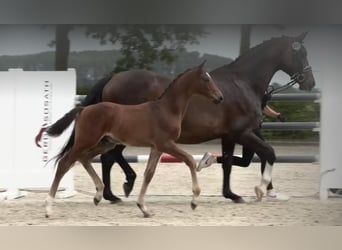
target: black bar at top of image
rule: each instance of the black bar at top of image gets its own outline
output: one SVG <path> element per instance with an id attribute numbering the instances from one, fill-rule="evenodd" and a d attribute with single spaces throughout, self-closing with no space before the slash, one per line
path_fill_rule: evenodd
<path id="1" fill-rule="evenodd" d="M 303 0 L 301 1 L 247 0 L 243 1 L 231 0 L 175 0 L 171 1 L 155 0 L 71 0 L 67 1 L 63 0 L 2 0 L 0 3 L 0 23 L 5 24 L 55 24 L 59 23 L 70 24 L 106 24 L 110 23 L 121 24 L 342 24 L 342 16 L 336 3 L 330 4 L 330 0 L 320 2 Z"/>

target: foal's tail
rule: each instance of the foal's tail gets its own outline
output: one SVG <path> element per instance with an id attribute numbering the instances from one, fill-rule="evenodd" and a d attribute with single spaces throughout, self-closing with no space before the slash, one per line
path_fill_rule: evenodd
<path id="1" fill-rule="evenodd" d="M 49 136 L 56 137 L 62 134 L 69 126 L 74 120 L 79 113 L 83 110 L 83 107 L 79 106 L 74 108 L 67 113 L 60 119 L 53 124 L 48 127 L 44 127 L 40 129 L 39 133 L 37 134 L 35 138 L 35 142 L 38 147 L 41 147 L 39 143 L 41 139 L 43 132 L 47 131 L 46 132 Z"/>

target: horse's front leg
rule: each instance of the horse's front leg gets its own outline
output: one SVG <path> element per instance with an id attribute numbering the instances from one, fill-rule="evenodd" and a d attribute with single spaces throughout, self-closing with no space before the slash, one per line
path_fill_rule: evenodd
<path id="1" fill-rule="evenodd" d="M 145 204 L 145 200 L 144 199 L 148 186 L 154 175 L 156 167 L 160 158 L 161 154 L 161 152 L 154 148 L 151 148 L 151 149 L 147 165 L 144 173 L 144 177 L 143 182 L 138 198 L 137 205 L 141 211 L 142 211 L 145 218 L 151 217 L 153 214 L 149 212 Z"/>
<path id="2" fill-rule="evenodd" d="M 112 204 L 116 203 L 121 202 L 120 198 L 114 195 L 111 189 L 111 170 L 114 163 L 115 163 L 116 157 L 114 149 L 113 149 L 101 155 L 100 159 L 101 159 L 102 174 L 102 178 L 104 185 L 103 197 L 105 200 L 109 200 Z"/>
<path id="3" fill-rule="evenodd" d="M 126 177 L 126 181 L 123 185 L 124 192 L 126 197 L 128 197 L 133 189 L 136 177 L 136 173 L 135 172 L 124 157 L 123 154 L 123 150 L 124 150 L 126 146 L 121 144 L 117 144 L 114 149 L 115 153 L 116 160 L 119 165 L 124 172 Z"/>
<path id="4" fill-rule="evenodd" d="M 228 137 L 229 136 L 225 136 L 223 137 L 222 138 L 222 159 L 223 179 L 223 190 L 222 192 L 224 197 L 227 198 L 231 199 L 236 203 L 243 203 L 245 202 L 242 197 L 232 192 L 230 186 L 230 177 L 232 168 L 233 156 L 233 155 L 235 144 L 234 140 Z"/>
<path id="5" fill-rule="evenodd" d="M 117 162 L 121 168 L 124 172 L 126 177 L 126 181 L 123 185 L 124 192 L 126 197 L 128 197 L 132 190 L 134 186 L 136 175 L 135 171 L 133 170 L 124 157 L 122 153 L 126 145 L 118 144 L 115 147 L 115 148 L 101 155 L 102 171 L 102 176 L 103 182 L 105 186 L 103 195 L 105 199 L 111 201 L 111 203 L 116 203 L 121 201 L 121 199 L 113 194 L 111 188 L 111 176 L 110 172 L 114 163 Z"/>
<path id="6" fill-rule="evenodd" d="M 268 185 L 271 183 L 272 179 L 272 173 L 273 165 L 276 159 L 276 157 L 273 148 L 267 143 L 253 133 L 248 133 L 241 136 L 240 141 L 243 146 L 247 146 L 257 153 L 261 160 L 266 161 L 262 174 L 260 185 L 256 186 L 255 187 L 255 191 L 257 198 L 258 201 L 261 201 L 263 196 L 264 196 L 264 190 L 266 190 Z"/>

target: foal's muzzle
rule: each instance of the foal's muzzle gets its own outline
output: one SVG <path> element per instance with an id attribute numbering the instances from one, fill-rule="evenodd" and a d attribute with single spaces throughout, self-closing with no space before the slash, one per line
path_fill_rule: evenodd
<path id="1" fill-rule="evenodd" d="M 214 103 L 217 104 L 221 103 L 223 100 L 223 96 L 216 96 L 218 97 L 214 97 L 213 100 Z"/>

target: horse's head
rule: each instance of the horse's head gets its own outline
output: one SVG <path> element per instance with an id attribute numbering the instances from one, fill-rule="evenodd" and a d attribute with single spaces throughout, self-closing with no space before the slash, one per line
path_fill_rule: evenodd
<path id="1" fill-rule="evenodd" d="M 306 49 L 303 44 L 303 41 L 307 33 L 305 32 L 296 37 L 286 37 L 286 44 L 282 54 L 283 55 L 281 65 L 281 69 L 289 75 L 291 76 L 291 79 L 298 83 L 301 90 L 311 90 L 315 86 L 315 82 L 313 74 L 307 58 L 307 53 Z"/>
<path id="2" fill-rule="evenodd" d="M 202 63 L 194 69 L 196 73 L 196 78 L 195 83 L 196 93 L 197 93 L 206 97 L 213 100 L 213 102 L 217 104 L 223 101 L 223 95 L 213 80 L 209 73 L 203 70 L 203 67 L 205 63 L 205 61 Z"/>

